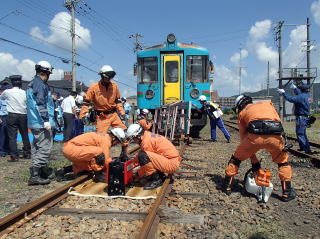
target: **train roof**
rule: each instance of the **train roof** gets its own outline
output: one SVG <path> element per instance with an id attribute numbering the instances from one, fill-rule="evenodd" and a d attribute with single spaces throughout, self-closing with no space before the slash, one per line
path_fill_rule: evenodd
<path id="1" fill-rule="evenodd" d="M 180 48 L 188 48 L 203 49 L 207 49 L 203 47 L 195 44 L 193 43 L 187 44 L 189 43 L 177 43 L 177 46 Z M 163 43 L 165 44 L 160 44 L 149 47 L 144 48 L 143 50 L 148 50 L 163 49 L 167 47 L 167 44 Z"/>

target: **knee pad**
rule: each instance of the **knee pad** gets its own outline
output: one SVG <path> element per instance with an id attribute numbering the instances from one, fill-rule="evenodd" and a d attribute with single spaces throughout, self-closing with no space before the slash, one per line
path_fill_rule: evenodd
<path id="1" fill-rule="evenodd" d="M 138 154 L 138 159 L 140 166 L 143 166 L 150 162 L 150 160 L 146 152 L 144 151 L 140 151 Z"/>

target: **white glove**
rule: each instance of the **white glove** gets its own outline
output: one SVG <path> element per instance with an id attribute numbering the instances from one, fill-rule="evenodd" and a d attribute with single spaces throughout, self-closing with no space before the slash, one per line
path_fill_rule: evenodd
<path id="1" fill-rule="evenodd" d="M 51 128 L 50 122 L 44 122 L 44 127 L 48 130 L 52 129 Z"/>
<path id="2" fill-rule="evenodd" d="M 278 93 L 280 94 L 284 94 L 285 92 L 285 90 L 283 89 L 277 89 Z"/>
<path id="3" fill-rule="evenodd" d="M 133 174 L 136 174 L 140 168 L 140 166 L 138 166 L 132 169 Z"/>
<path id="4" fill-rule="evenodd" d="M 290 88 L 294 90 L 295 89 L 298 87 L 293 83 L 291 83 Z"/>

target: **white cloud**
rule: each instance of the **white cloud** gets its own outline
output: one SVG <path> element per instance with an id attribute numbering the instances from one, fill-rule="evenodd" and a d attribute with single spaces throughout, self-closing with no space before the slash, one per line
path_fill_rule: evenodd
<path id="1" fill-rule="evenodd" d="M 240 53 L 235 53 L 230 59 L 231 62 L 235 64 L 239 63 L 237 64 L 239 64 L 240 58 Z M 241 58 L 242 60 L 246 58 L 248 55 L 248 51 L 245 49 L 241 49 Z"/>
<path id="2" fill-rule="evenodd" d="M 320 25 L 320 0 L 313 2 L 310 8 L 314 18 L 315 22 Z"/>
<path id="3" fill-rule="evenodd" d="M 254 26 L 252 26 L 249 32 L 249 36 L 254 39 L 256 39 L 256 40 L 265 38 L 268 34 L 270 30 L 271 26 L 271 21 L 267 19 L 267 20 L 262 21 L 258 22 L 256 22 Z"/>
<path id="4" fill-rule="evenodd" d="M 30 34 L 35 37 L 33 38 L 37 41 L 40 39 L 69 50 L 70 50 L 72 45 L 71 40 L 71 35 L 69 29 L 70 29 L 71 15 L 66 12 L 61 12 L 56 14 L 54 18 L 51 20 L 49 28 L 50 29 L 50 33 L 47 37 L 45 33 L 40 28 L 36 26 L 31 29 Z M 83 27 L 78 19 L 75 19 L 75 23 L 76 43 L 77 49 L 86 49 L 91 43 L 91 39 L 90 30 Z"/>
<path id="5" fill-rule="evenodd" d="M 0 53 L 0 78 L 1 80 L 8 76 L 17 74 L 18 75 L 22 75 L 22 79 L 28 81 L 32 80 L 35 74 L 35 62 L 29 59 L 20 60 L 16 59 L 15 59 L 13 55 L 9 53 Z M 64 71 L 61 69 L 55 69 L 54 68 L 53 73 L 50 77 L 50 80 L 61 80 Z"/>

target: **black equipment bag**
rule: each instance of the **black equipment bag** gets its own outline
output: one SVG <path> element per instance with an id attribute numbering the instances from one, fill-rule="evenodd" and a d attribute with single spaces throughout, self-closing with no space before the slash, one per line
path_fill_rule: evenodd
<path id="1" fill-rule="evenodd" d="M 311 127 L 312 124 L 316 121 L 316 117 L 315 117 L 311 115 L 309 117 L 308 115 L 307 123 L 307 127 Z"/>
<path id="2" fill-rule="evenodd" d="M 250 133 L 262 135 L 281 135 L 284 130 L 283 129 L 281 122 L 270 120 L 257 120 L 250 122 L 247 129 Z"/>

